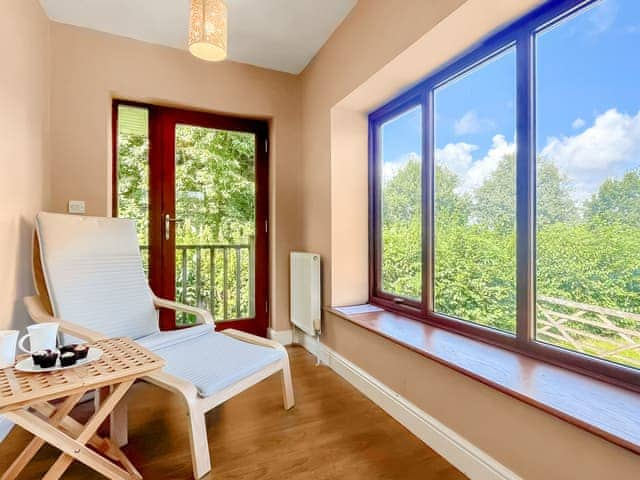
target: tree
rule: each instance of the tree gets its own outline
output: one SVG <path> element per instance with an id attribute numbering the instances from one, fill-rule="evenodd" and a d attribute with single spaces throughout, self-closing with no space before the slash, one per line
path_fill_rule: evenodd
<path id="1" fill-rule="evenodd" d="M 383 187 L 383 222 L 387 225 L 399 222 L 412 222 L 415 218 L 419 219 L 422 212 L 421 167 L 419 159 L 410 159 Z M 470 210 L 471 200 L 468 194 L 458 194 L 456 190 L 460 182 L 460 178 L 444 166 L 437 165 L 436 172 L 435 210 L 437 219 L 444 222 L 467 223 Z"/>
<path id="2" fill-rule="evenodd" d="M 607 180 L 584 208 L 584 217 L 572 198 L 569 182 L 550 159 L 537 159 L 536 242 L 536 290 L 538 295 L 563 299 L 627 312 L 640 313 L 640 174 L 635 170 L 619 180 Z M 495 170 L 479 188 L 469 193 L 459 191 L 460 178 L 444 166 L 437 164 L 435 174 L 435 252 L 433 293 L 434 307 L 437 312 L 511 332 L 515 332 L 516 310 L 516 236 L 515 231 L 516 201 L 515 155 L 508 155 L 500 160 Z M 420 164 L 415 160 L 408 163 L 383 185 L 382 280 L 384 290 L 393 294 L 419 299 L 422 291 L 422 238 L 420 178 Z M 575 324 L 574 328 L 586 332 L 580 342 L 585 351 L 597 351 L 608 342 L 606 331 L 593 324 Z M 633 320 L 615 320 L 617 327 L 637 329 L 639 325 Z M 628 351 L 625 355 L 636 364 L 640 359 L 640 352 Z"/>
<path id="3" fill-rule="evenodd" d="M 252 134 L 178 125 L 176 129 L 176 214 L 184 221 L 176 226 L 176 241 L 177 245 L 250 244 L 255 230 L 255 138 Z M 228 294 L 228 305 L 235 305 L 235 296 L 240 293 L 240 312 L 231 311 L 230 315 L 241 317 L 251 316 L 249 309 L 249 255 L 245 249 L 230 249 L 211 257 L 211 250 L 197 250 L 192 248 L 177 251 L 176 262 L 178 296 L 184 291 L 181 301 L 194 305 L 208 306 L 213 304 L 212 312 L 216 318 L 223 318 L 223 295 Z M 148 245 L 149 144 L 146 135 L 121 134 L 119 139 L 118 198 L 118 216 L 136 220 L 140 245 Z M 225 283 L 224 266 L 229 279 L 241 278 L 240 288 Z M 196 289 L 198 270 L 200 275 L 200 289 Z M 191 323 L 189 318 L 178 318 L 179 322 Z"/>
<path id="4" fill-rule="evenodd" d="M 386 181 L 383 190 L 383 222 L 387 225 L 394 224 L 398 222 L 409 222 L 420 215 L 421 207 L 421 166 L 420 159 L 416 158 L 410 158 L 392 177 Z"/>
<path id="5" fill-rule="evenodd" d="M 208 243 L 225 242 L 230 243 L 244 241 L 254 232 L 255 200 L 255 140 L 253 134 L 218 130 L 187 126 L 179 126 L 176 130 L 176 214 L 186 221 L 178 230 L 178 241 L 185 243 Z"/>
<path id="6" fill-rule="evenodd" d="M 176 131 L 176 213 L 186 222 L 178 228 L 178 243 L 194 243 L 235 242 L 245 240 L 254 231 L 255 199 L 255 140 L 252 134 L 183 126 L 179 126 Z M 118 197 L 119 201 L 119 217 L 136 219 L 140 241 L 143 245 L 148 243 L 148 195 L 149 187 L 148 164 L 148 139 L 142 135 L 119 135 Z"/>
<path id="7" fill-rule="evenodd" d="M 474 220 L 490 229 L 506 233 L 513 232 L 515 228 L 516 209 L 515 194 L 515 158 L 513 154 L 508 154 L 499 161 L 496 169 L 474 193 L 473 212 Z"/>
<path id="8" fill-rule="evenodd" d="M 118 216 L 125 218 L 130 218 L 136 221 L 139 244 L 148 245 L 148 191 L 149 187 L 148 164 L 148 154 L 149 148 L 147 136 L 139 135 L 120 135 L 119 139 L 118 172 Z"/>
<path id="9" fill-rule="evenodd" d="M 389 179 L 383 184 L 382 209 L 383 236 L 382 255 L 383 272 L 382 279 L 382 288 L 386 291 L 413 298 L 420 298 L 421 292 L 422 264 L 421 259 L 422 245 L 421 238 L 421 227 L 422 223 L 421 214 L 422 195 L 421 182 L 421 164 L 419 158 L 411 158 Z"/>
<path id="10" fill-rule="evenodd" d="M 516 207 L 516 184 L 515 155 L 509 154 L 501 159 L 496 169 L 483 184 L 474 193 L 474 219 L 490 228 L 505 232 L 511 232 L 515 229 Z M 566 178 L 551 161 L 539 158 L 537 162 L 536 175 L 536 224 L 538 228 L 548 225 L 561 222 L 573 222 L 577 220 L 577 209 L 572 199 L 569 184 Z"/>
<path id="11" fill-rule="evenodd" d="M 465 193 L 457 193 L 456 190 L 459 187 L 460 181 L 459 177 L 445 166 L 437 165 L 435 169 L 435 208 L 436 222 L 439 224 L 454 224 L 463 225 L 468 223 L 471 209 L 471 199 L 469 195 Z"/>
<path id="12" fill-rule="evenodd" d="M 622 179 L 608 179 L 603 182 L 599 189 L 585 205 L 586 216 L 591 222 L 603 225 L 610 225 L 617 224 L 633 226 L 640 229 L 640 170 L 627 172 Z"/>
<path id="13" fill-rule="evenodd" d="M 538 229 L 548 225 L 559 223 L 572 223 L 578 221 L 578 210 L 571 196 L 571 189 L 566 175 L 562 174 L 555 164 L 551 161 L 539 157 L 537 161 L 536 178 L 536 224 Z"/>
<path id="14" fill-rule="evenodd" d="M 408 222 L 387 223 L 383 226 L 382 261 L 382 286 L 384 290 L 391 293 L 420 300 L 422 288 L 422 238 L 421 219 L 417 215 Z"/>

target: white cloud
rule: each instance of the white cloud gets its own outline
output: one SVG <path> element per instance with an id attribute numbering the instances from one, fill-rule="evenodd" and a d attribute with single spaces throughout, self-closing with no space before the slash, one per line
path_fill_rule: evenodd
<path id="1" fill-rule="evenodd" d="M 469 192 L 481 186 L 484 182 L 496 169 L 501 159 L 506 155 L 515 153 L 515 144 L 507 141 L 503 135 L 495 135 L 492 140 L 492 145 L 485 156 L 478 160 L 474 161 L 472 154 L 474 151 L 479 150 L 477 146 L 461 142 L 453 144 L 447 144 L 443 149 L 436 149 L 435 154 L 436 162 L 440 165 L 444 166 L 461 178 L 460 186 L 456 189 L 460 192 Z"/>
<path id="2" fill-rule="evenodd" d="M 444 166 L 457 175 L 462 178 L 468 171 L 473 161 L 472 153 L 478 149 L 478 146 L 462 142 L 457 143 L 449 143 L 444 148 L 435 150 L 435 160 L 437 164 Z"/>
<path id="3" fill-rule="evenodd" d="M 615 0 L 609 0 L 605 2 L 597 4 L 589 14 L 588 18 L 591 25 L 591 29 L 590 34 L 595 35 L 605 32 L 612 26 L 618 16 L 619 6 Z"/>
<path id="4" fill-rule="evenodd" d="M 611 109 L 597 117 L 592 125 L 573 136 L 550 137 L 540 155 L 553 162 L 569 180 L 575 201 L 583 201 L 595 193 L 603 181 L 608 178 L 619 178 L 632 169 L 640 168 L 640 111 L 634 116 Z M 515 153 L 517 147 L 502 135 L 494 135 L 490 149 L 482 158 L 474 159 L 480 147 L 466 142 L 450 143 L 435 152 L 436 164 L 444 166 L 460 177 L 459 192 L 470 192 L 482 185 L 485 181 L 496 169 L 501 159 L 506 155 Z M 386 181 L 394 176 L 409 160 L 421 158 L 417 153 L 411 153 L 399 161 L 384 165 L 383 178 Z"/>
<path id="5" fill-rule="evenodd" d="M 480 118 L 474 110 L 470 110 L 454 123 L 454 131 L 457 136 L 469 134 L 479 133 L 495 127 L 494 122 L 489 119 Z"/>
<path id="6" fill-rule="evenodd" d="M 516 149 L 515 143 L 507 142 L 503 135 L 495 135 L 492 140 L 492 146 L 485 157 L 473 164 L 463 179 L 460 189 L 464 191 L 469 191 L 477 188 L 482 185 L 485 181 L 497 168 L 500 161 L 507 155 L 515 153 Z"/>
<path id="7" fill-rule="evenodd" d="M 384 162 L 382 170 L 382 183 L 385 184 L 395 176 L 408 162 L 412 160 L 416 160 L 420 161 L 421 159 L 420 155 L 414 152 L 411 152 L 397 161 L 391 162 Z"/>
<path id="8" fill-rule="evenodd" d="M 577 130 L 580 129 L 586 125 L 586 122 L 581 118 L 576 118 L 572 123 L 572 128 Z"/>
<path id="9" fill-rule="evenodd" d="M 574 187 L 576 200 L 584 200 L 595 192 L 604 179 L 611 177 L 620 177 L 629 170 L 640 166 L 640 112 L 633 116 L 619 112 L 615 109 L 610 109 L 596 118 L 593 125 L 575 136 L 557 138 L 553 137 L 548 139 L 546 147 L 542 150 L 541 155 L 554 162 L 561 171 L 566 174 Z"/>

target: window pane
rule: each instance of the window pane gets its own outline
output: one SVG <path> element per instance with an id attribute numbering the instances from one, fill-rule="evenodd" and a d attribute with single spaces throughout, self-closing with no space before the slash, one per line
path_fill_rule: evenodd
<path id="1" fill-rule="evenodd" d="M 436 312 L 509 332 L 515 332 L 516 309 L 515 200 L 515 53 L 513 48 L 491 59 L 460 78 L 451 81 L 435 90 L 434 130 L 435 140 L 435 223 L 434 308 Z"/>
<path id="2" fill-rule="evenodd" d="M 382 171 L 382 196 L 381 201 L 382 245 L 382 291 L 402 297 L 419 300 L 422 294 L 422 223 L 421 216 L 422 124 L 422 108 L 418 106 L 383 124 L 380 128 L 380 144 Z"/>
<path id="3" fill-rule="evenodd" d="M 567 20 L 538 34 L 536 39 L 537 97 L 537 308 L 536 337 L 540 341 L 631 366 L 640 367 L 640 91 L 637 80 L 640 75 L 640 58 L 637 53 L 640 18 L 640 3 L 635 0 L 603 1 Z"/>
<path id="4" fill-rule="evenodd" d="M 132 219 L 136 221 L 138 240 L 141 246 L 145 271 L 148 275 L 148 251 L 149 213 L 148 209 L 149 195 L 149 160 L 148 109 L 124 105 L 118 105 L 118 166 L 117 170 L 118 202 L 118 217 Z"/>
<path id="5" fill-rule="evenodd" d="M 217 323 L 231 320 L 255 317 L 256 173 L 256 134 L 177 124 L 175 131 L 175 182 L 176 216 L 180 221 L 176 226 L 176 297 L 181 303 L 210 310 Z M 194 314 L 180 313 L 176 317 L 177 324 L 190 324 L 196 321 Z"/>

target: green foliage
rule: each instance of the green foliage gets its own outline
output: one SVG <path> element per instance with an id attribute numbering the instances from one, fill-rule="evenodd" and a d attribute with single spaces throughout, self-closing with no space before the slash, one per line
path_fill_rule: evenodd
<path id="1" fill-rule="evenodd" d="M 537 160 L 536 179 L 536 194 L 537 198 L 536 211 L 536 223 L 538 230 L 548 225 L 559 223 L 572 223 L 578 221 L 578 210 L 571 197 L 571 193 L 566 176 L 563 175 L 553 163 L 547 160 L 541 158 Z"/>
<path id="2" fill-rule="evenodd" d="M 383 260 L 382 289 L 389 292 L 403 292 L 403 296 L 415 299 L 421 298 L 422 254 L 420 206 L 421 202 L 421 165 L 418 159 L 413 158 L 407 161 L 405 165 L 385 184 L 382 201 L 383 217 Z"/>
<path id="3" fill-rule="evenodd" d="M 630 225 L 640 228 L 640 171 L 637 170 L 628 172 L 621 180 L 612 179 L 608 179 L 601 185 L 599 190 L 586 205 L 586 214 L 593 222 L 603 225 L 623 224 Z"/>
<path id="4" fill-rule="evenodd" d="M 636 226 L 619 224 L 603 225 L 590 223 L 572 224 L 559 223 L 541 229 L 537 236 L 537 287 L 540 295 L 567 299 L 578 302 L 634 313 L 640 313 L 640 235 Z"/>
<path id="5" fill-rule="evenodd" d="M 515 155 L 511 154 L 504 157 L 499 163 L 496 169 L 475 192 L 474 199 L 474 220 L 490 229 L 499 231 L 507 235 L 513 232 L 515 228 L 516 211 L 515 192 Z"/>
<path id="6" fill-rule="evenodd" d="M 176 256 L 177 296 L 180 301 L 209 308 L 217 319 L 247 317 L 252 315 L 250 298 L 252 294 L 250 262 L 250 251 L 253 247 L 255 231 L 255 140 L 252 134 L 178 125 L 176 129 L 176 217 L 183 221 L 176 225 L 176 242 L 177 246 L 192 245 L 243 245 L 238 249 L 217 248 L 212 259 L 211 249 L 178 249 Z M 139 240 L 142 245 L 148 245 L 149 232 L 148 211 L 149 176 L 148 171 L 148 139 L 142 135 L 119 135 L 119 158 L 118 181 L 119 217 L 136 219 Z M 183 317 L 178 322 L 189 323 L 194 319 Z M 224 311 L 225 295 L 228 307 L 226 317 Z M 225 282 L 225 263 L 227 273 Z"/>
<path id="7" fill-rule="evenodd" d="M 496 169 L 483 184 L 474 193 L 474 202 L 473 217 L 480 223 L 507 234 L 513 231 L 516 225 L 516 182 L 515 155 L 509 154 L 500 161 Z M 536 223 L 538 228 L 560 222 L 573 222 L 577 220 L 577 210 L 571 198 L 567 180 L 561 173 L 554 164 L 547 160 L 539 159 L 537 163 L 536 176 L 537 209 Z"/>
<path id="8" fill-rule="evenodd" d="M 185 221 L 178 229 L 177 244 L 203 244 L 246 241 L 249 235 L 253 235 L 255 203 L 254 135 L 245 133 L 215 130 L 188 126 L 177 126 L 176 131 L 176 215 Z"/>
<path id="9" fill-rule="evenodd" d="M 567 180 L 551 161 L 539 159 L 537 167 L 537 294 L 627 312 L 640 313 L 640 177 L 637 172 L 630 172 L 620 180 L 607 180 L 582 210 L 573 200 Z M 509 154 L 503 158 L 484 184 L 472 192 L 460 192 L 460 178 L 443 166 L 436 166 L 434 305 L 438 312 L 511 332 L 515 331 L 516 306 L 515 157 Z M 420 166 L 411 161 L 383 186 L 383 289 L 396 295 L 419 298 L 421 290 Z M 591 333 L 600 334 L 598 327 L 592 327 Z M 625 327 L 639 329 L 630 321 Z"/>
<path id="10" fill-rule="evenodd" d="M 118 172 L 118 216 L 132 219 L 136 221 L 139 242 L 143 245 L 148 245 L 149 232 L 148 227 L 148 191 L 149 187 L 148 158 L 149 145 L 146 136 L 136 135 L 120 135 L 119 139 Z"/>
<path id="11" fill-rule="evenodd" d="M 460 181 L 456 175 L 444 166 L 437 165 L 435 169 L 435 175 L 437 187 L 435 194 L 436 198 L 435 209 L 435 216 L 437 225 L 441 226 L 454 224 L 457 225 L 465 225 L 469 221 L 472 205 L 471 197 L 467 194 L 463 193 L 457 193 L 456 189 L 459 187 Z"/>
<path id="12" fill-rule="evenodd" d="M 422 259 L 421 220 L 417 214 L 410 221 L 390 223 L 383 225 L 382 264 L 382 289 L 388 292 L 400 294 L 413 299 L 420 299 L 422 290 Z"/>
<path id="13" fill-rule="evenodd" d="M 515 234 L 506 234 L 480 224 L 471 225 L 447 224 L 440 224 L 436 232 L 434 275 L 434 305 L 437 312 L 464 319 L 508 331 L 515 331 Z"/>
<path id="14" fill-rule="evenodd" d="M 419 159 L 412 158 L 386 183 L 383 193 L 383 209 L 384 211 L 383 222 L 387 225 L 410 222 L 420 215 L 421 195 L 421 165 Z"/>

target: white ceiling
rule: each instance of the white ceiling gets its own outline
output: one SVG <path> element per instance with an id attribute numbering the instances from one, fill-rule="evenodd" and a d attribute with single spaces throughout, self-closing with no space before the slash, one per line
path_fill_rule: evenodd
<path id="1" fill-rule="evenodd" d="M 296 74 L 301 72 L 353 7 L 358 0 L 227 0 L 229 15 L 229 38 L 228 53 L 231 60 Z M 186 50 L 188 31 L 188 13 L 190 0 L 39 0 L 51 20 L 153 43 Z"/>

